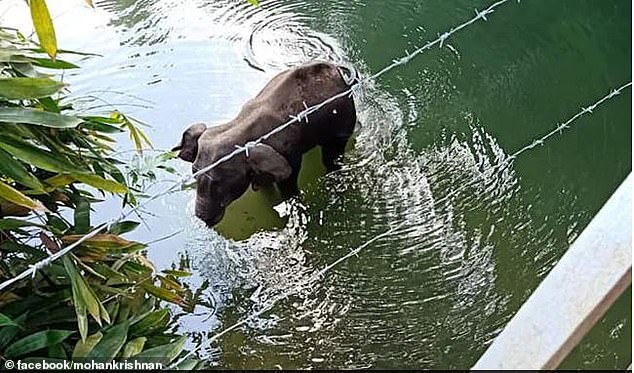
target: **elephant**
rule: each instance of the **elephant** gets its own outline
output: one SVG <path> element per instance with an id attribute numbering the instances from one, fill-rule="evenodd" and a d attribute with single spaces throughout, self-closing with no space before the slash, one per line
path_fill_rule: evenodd
<path id="1" fill-rule="evenodd" d="M 340 169 L 347 142 L 352 135 L 357 121 L 355 104 L 352 95 L 343 95 L 280 131 L 269 136 L 253 145 L 255 141 L 286 122 L 293 116 L 309 107 L 348 90 L 359 81 L 355 70 L 332 63 L 319 61 L 305 64 L 283 71 L 272 78 L 256 96 L 245 103 L 236 117 L 226 123 L 209 127 L 203 123 L 193 124 L 183 132 L 180 144 L 173 148 L 181 159 L 192 163 L 192 172 L 197 172 L 235 150 L 237 146 L 247 146 L 245 150 L 197 177 L 195 215 L 211 228 L 223 219 L 226 207 L 241 196 L 251 184 L 253 190 L 272 184 L 277 185 L 283 197 L 287 198 L 298 193 L 297 181 L 303 154 L 316 146 L 321 146 L 322 162 L 328 172 Z"/>

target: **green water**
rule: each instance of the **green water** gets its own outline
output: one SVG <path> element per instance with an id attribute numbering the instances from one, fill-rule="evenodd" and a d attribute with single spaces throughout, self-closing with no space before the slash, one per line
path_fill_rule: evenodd
<path id="1" fill-rule="evenodd" d="M 271 208 L 280 201 L 274 190 L 248 193 L 231 208 L 217 232 L 205 229 L 193 218 L 192 191 L 151 204 L 146 227 L 130 237 L 147 241 L 183 230 L 178 236 L 155 244 L 149 254 L 159 268 L 171 265 L 187 254 L 194 272 L 192 287 L 209 280 L 205 297 L 216 305 L 215 309 L 201 308 L 179 319 L 178 330 L 194 333 L 191 346 L 251 314 L 268 298 L 293 286 L 361 244 L 399 224 L 400 228 L 328 272 L 321 281 L 281 302 L 201 351 L 212 364 L 229 368 L 468 368 L 475 362 L 631 170 L 631 93 L 628 89 L 541 146 L 521 154 L 509 167 L 502 167 L 511 155 L 614 88 L 631 80 L 631 2 L 622 0 L 568 1 L 527 0 L 505 4 L 487 18 L 454 35 L 443 49 L 436 47 L 376 81 L 357 96 L 360 124 L 342 172 L 324 176 L 317 151 L 305 156 L 301 179 L 302 196 L 286 203 L 287 216 L 281 217 Z M 353 64 L 366 76 L 470 17 L 490 3 L 485 1 L 271 0 L 256 9 L 239 0 L 152 0 L 130 1 L 101 0 L 94 11 L 65 1 L 51 1 L 62 46 L 100 53 L 106 57 L 84 59 L 82 71 L 66 74 L 74 94 L 85 102 L 85 110 L 102 111 L 110 108 L 88 96 L 94 93 L 154 126 L 149 132 L 157 148 L 168 148 L 177 142 L 183 128 L 197 120 L 217 124 L 227 120 L 278 71 L 301 62 L 320 58 Z M 565 368 L 625 368 L 631 361 L 631 292 L 630 288 L 563 364 Z M 25 24 L 21 1 L 4 2 L 3 20 Z M 104 219 L 116 213 L 115 205 L 99 212 Z M 188 165 L 176 160 L 173 165 L 186 174 Z M 132 147 L 122 138 L 121 150 Z"/>

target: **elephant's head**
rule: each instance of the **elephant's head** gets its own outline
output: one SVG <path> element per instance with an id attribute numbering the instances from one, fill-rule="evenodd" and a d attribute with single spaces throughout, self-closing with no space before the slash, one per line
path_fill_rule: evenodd
<path id="1" fill-rule="evenodd" d="M 289 177 L 291 173 L 291 167 L 285 158 L 268 144 L 260 144 L 249 148 L 247 157 L 245 152 L 240 153 L 225 161 L 197 177 L 197 186 L 195 212 L 196 216 L 202 220 L 210 227 L 216 225 L 223 217 L 227 206 L 242 195 L 250 184 L 257 186 L 278 182 Z M 235 145 L 245 144 L 249 139 L 236 139 L 201 129 L 199 124 L 194 124 L 184 132 L 181 143 L 173 149 L 180 150 L 179 157 L 192 163 L 192 169 L 194 173 L 212 164 L 231 152 L 235 150 Z"/>

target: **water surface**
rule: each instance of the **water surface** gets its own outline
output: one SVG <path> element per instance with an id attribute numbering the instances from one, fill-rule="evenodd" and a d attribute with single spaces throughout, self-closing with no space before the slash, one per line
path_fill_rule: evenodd
<path id="1" fill-rule="evenodd" d="M 191 346 L 255 312 L 266 300 L 303 284 L 317 271 L 377 235 L 398 228 L 269 310 L 200 351 L 214 365 L 231 368 L 470 368 L 631 170 L 631 94 L 629 90 L 575 123 L 573 128 L 508 163 L 509 156 L 609 91 L 631 79 L 631 2 L 618 0 L 532 1 L 506 3 L 487 18 L 452 37 L 444 48 L 434 48 L 363 89 L 356 97 L 360 122 L 343 171 L 324 176 L 317 150 L 305 155 L 299 197 L 281 204 L 274 190 L 248 194 L 236 203 L 216 231 L 206 229 L 193 217 L 192 190 L 150 204 L 144 219 L 148 224 L 130 237 L 148 242 L 178 231 L 176 236 L 154 244 L 148 254 L 160 269 L 186 260 L 195 274 L 189 281 L 195 287 L 208 280 L 205 297 L 213 307 L 197 307 L 195 314 L 180 317 L 178 330 L 192 333 Z M 213 125 L 227 121 L 277 72 L 308 60 L 325 59 L 355 65 L 363 75 L 371 74 L 402 55 L 473 16 L 475 10 L 489 5 L 486 1 L 332 0 L 319 1 L 289 0 L 262 1 L 258 9 L 240 0 L 97 0 L 95 10 L 62 0 L 51 1 L 61 47 L 99 53 L 105 56 L 82 59 L 82 69 L 64 74 L 83 110 L 106 112 L 115 107 L 152 125 L 148 132 L 158 150 L 174 146 L 186 125 L 200 120 Z M 563 365 L 572 368 L 625 368 L 631 360 L 631 293 L 629 289 Z M 3 1 L 0 14 L 6 22 L 29 24 L 22 1 Z M 103 220 L 116 214 L 118 203 L 98 211 Z M 182 173 L 189 173 L 189 165 L 177 160 L 170 164 Z M 130 141 L 122 139 L 120 151 L 132 149 Z"/>

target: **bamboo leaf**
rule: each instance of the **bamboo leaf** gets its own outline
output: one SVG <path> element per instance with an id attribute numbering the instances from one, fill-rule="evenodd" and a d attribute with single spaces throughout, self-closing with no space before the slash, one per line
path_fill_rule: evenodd
<path id="1" fill-rule="evenodd" d="M 86 199 L 82 199 L 76 203 L 76 207 L 74 213 L 74 222 L 75 232 L 81 234 L 87 233 L 90 228 L 90 203 Z"/>
<path id="2" fill-rule="evenodd" d="M 115 357 L 124 345 L 127 339 L 128 325 L 127 320 L 114 326 L 107 331 L 104 336 L 86 356 L 86 358 L 90 358 L 111 359 Z"/>
<path id="3" fill-rule="evenodd" d="M 76 65 L 67 61 L 61 60 L 59 59 L 53 60 L 45 58 L 39 58 L 31 57 L 29 58 L 34 65 L 46 68 L 57 69 L 74 69 L 80 67 Z"/>
<path id="4" fill-rule="evenodd" d="M 11 326 L 20 327 L 20 325 L 7 316 L 1 313 L 0 314 L 0 327 Z"/>
<path id="5" fill-rule="evenodd" d="M 180 270 L 163 270 L 162 272 L 169 275 L 176 277 L 187 277 L 192 275 L 191 272 Z"/>
<path id="6" fill-rule="evenodd" d="M 143 289 L 150 294 L 162 300 L 179 305 L 183 305 L 186 303 L 182 297 L 175 293 L 166 289 L 155 286 L 147 283 L 143 283 L 142 286 Z"/>
<path id="7" fill-rule="evenodd" d="M 184 346 L 186 339 L 185 337 L 179 337 L 176 341 L 169 344 L 163 345 L 146 350 L 135 356 L 136 359 L 148 358 L 157 359 L 159 363 L 166 365 L 176 358 L 181 352 Z"/>
<path id="8" fill-rule="evenodd" d="M 17 205 L 25 207 L 32 210 L 39 211 L 48 211 L 41 202 L 31 199 L 19 191 L 5 183 L 0 181 L 0 197 L 4 199 Z"/>
<path id="9" fill-rule="evenodd" d="M 133 241 L 129 241 L 118 236 L 113 234 L 97 234 L 83 242 L 86 246 L 87 245 L 93 246 L 99 248 L 115 248 L 126 247 L 137 243 Z M 81 233 L 76 235 L 66 235 L 61 238 L 62 242 L 66 244 L 70 244 L 78 240 L 84 236 Z"/>
<path id="10" fill-rule="evenodd" d="M 135 356 L 140 353 L 143 349 L 147 338 L 143 337 L 139 337 L 130 341 L 126 344 L 120 358 L 127 358 Z"/>
<path id="11" fill-rule="evenodd" d="M 12 342 L 15 337 L 22 328 L 18 326 L 7 326 L 0 329 L 0 350 Z M 28 311 L 15 318 L 14 321 L 19 324 L 23 324 L 28 316 Z"/>
<path id="12" fill-rule="evenodd" d="M 111 226 L 109 230 L 110 233 L 116 235 L 127 233 L 135 229 L 140 224 L 139 222 L 131 221 L 122 221 L 111 225 Z"/>
<path id="13" fill-rule="evenodd" d="M 74 331 L 62 330 L 47 330 L 45 331 L 41 331 L 28 336 L 21 339 L 8 346 L 4 353 L 5 358 L 10 358 L 17 357 L 60 343 L 74 333 Z"/>
<path id="14" fill-rule="evenodd" d="M 42 98 L 50 96 L 57 92 L 65 86 L 65 84 L 46 77 L 14 77 L 12 78 L 4 78 L 0 79 L 0 97 L 13 100 Z"/>
<path id="15" fill-rule="evenodd" d="M 62 360 L 62 361 L 67 359 L 67 355 L 65 350 L 62 344 L 58 343 L 50 346 L 48 346 L 48 350 L 47 359 L 58 359 Z"/>
<path id="16" fill-rule="evenodd" d="M 101 325 L 101 319 L 100 315 L 101 311 L 99 307 L 100 303 L 79 272 L 72 260 L 66 256 L 62 258 L 63 263 L 70 280 L 73 294 L 73 301 L 75 304 L 78 320 L 84 311 L 84 307 L 92 317 L 96 320 L 99 325 Z"/>
<path id="17" fill-rule="evenodd" d="M 56 188 L 63 187 L 75 181 L 75 180 L 71 175 L 65 174 L 61 174 L 54 176 L 44 180 L 46 184 Z"/>
<path id="18" fill-rule="evenodd" d="M 17 107 L 5 107 L 0 109 L 0 122 L 13 123 L 25 123 L 37 125 L 54 128 L 74 128 L 84 120 L 77 117 L 55 113 L 32 109 Z"/>
<path id="19" fill-rule="evenodd" d="M 87 337 L 88 333 L 88 322 L 87 311 L 86 306 L 82 298 L 81 299 L 79 294 L 75 292 L 75 288 L 72 289 L 73 297 L 73 303 L 75 308 L 75 312 L 77 317 L 78 327 L 80 334 L 80 341 L 85 341 Z"/>
<path id="20" fill-rule="evenodd" d="M 29 226 L 43 227 L 42 225 L 34 222 L 13 218 L 7 217 L 3 217 L 0 221 L 0 230 L 13 230 Z"/>
<path id="21" fill-rule="evenodd" d="M 44 186 L 40 183 L 39 179 L 26 169 L 22 163 L 16 160 L 9 154 L 3 150 L 0 149 L 0 174 L 4 174 L 19 183 L 40 192 L 44 192 Z"/>
<path id="22" fill-rule="evenodd" d="M 170 319 L 169 309 L 161 309 L 150 313 L 136 323 L 132 324 L 129 331 L 132 336 L 141 336 L 144 334 L 149 334 L 157 329 L 164 328 L 169 323 Z"/>
<path id="23" fill-rule="evenodd" d="M 113 193 L 120 194 L 125 194 L 128 190 L 125 186 L 115 181 L 106 179 L 94 174 L 78 173 L 71 173 L 71 176 L 79 181 L 92 186 L 98 189 Z"/>
<path id="24" fill-rule="evenodd" d="M 89 354 L 96 345 L 100 342 L 104 335 L 98 330 L 97 332 L 89 336 L 83 340 L 79 340 L 75 346 L 72 355 L 72 359 L 85 358 Z"/>
<path id="25" fill-rule="evenodd" d="M 0 137 L 0 148 L 11 154 L 16 158 L 24 162 L 48 171 L 64 173 L 80 173 L 85 171 L 73 164 L 65 158 L 54 153 L 37 147 L 25 141 L 16 139 L 2 134 Z"/>
<path id="26" fill-rule="evenodd" d="M 50 57 L 54 60 L 57 53 L 57 44 L 54 27 L 46 4 L 44 0 L 30 0 L 30 7 L 33 24 L 39 40 L 42 47 Z"/>

